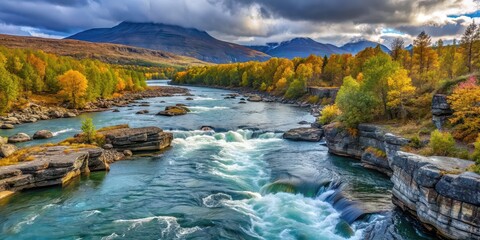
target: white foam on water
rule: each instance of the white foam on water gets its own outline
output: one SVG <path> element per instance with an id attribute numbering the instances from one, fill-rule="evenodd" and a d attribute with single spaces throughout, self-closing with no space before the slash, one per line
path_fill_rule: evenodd
<path id="1" fill-rule="evenodd" d="M 194 155 L 205 149 L 216 149 L 206 162 L 208 171 L 212 175 L 234 182 L 241 189 L 246 189 L 238 192 L 249 197 L 236 200 L 226 193 L 215 193 L 202 198 L 203 205 L 209 208 L 226 207 L 236 211 L 250 218 L 251 224 L 250 229 L 244 229 L 249 235 L 261 239 L 345 239 L 345 237 L 336 234 L 337 223 L 341 223 L 340 213 L 333 208 L 331 204 L 324 201 L 324 195 L 317 198 L 309 198 L 300 194 L 282 193 L 261 195 L 260 191 L 262 187 L 260 183 L 270 181 L 270 175 L 268 164 L 263 157 L 266 152 L 278 151 L 281 147 L 281 134 L 269 132 L 261 134 L 254 139 L 254 132 L 249 130 L 239 130 L 222 133 L 207 134 L 194 131 L 184 138 L 175 138 L 173 143 L 178 150 L 179 154 Z M 351 239 L 361 239 L 362 231 L 355 231 Z"/>
<path id="2" fill-rule="evenodd" d="M 85 218 L 87 218 L 97 214 L 99 214 L 102 212 L 98 210 L 90 210 L 88 211 L 81 212 L 84 214 Z"/>
<path id="3" fill-rule="evenodd" d="M 26 219 L 20 222 L 13 227 L 13 232 L 17 233 L 20 232 L 24 225 L 29 225 L 33 224 L 36 219 L 41 215 L 37 214 L 31 214 L 26 217 Z"/>
<path id="4" fill-rule="evenodd" d="M 229 107 L 217 106 L 212 107 L 196 106 L 189 106 L 191 107 L 187 107 L 191 110 L 192 113 L 201 113 L 213 111 L 216 111 L 229 109 Z"/>
<path id="5" fill-rule="evenodd" d="M 111 234 L 107 236 L 101 238 L 101 240 L 108 240 L 115 239 L 119 237 L 119 235 L 114 232 L 114 233 Z"/>
<path id="6" fill-rule="evenodd" d="M 57 136 L 57 135 L 69 132 L 75 131 L 76 130 L 72 128 L 68 128 L 66 129 L 65 129 L 53 132 L 52 133 L 53 136 Z"/>
<path id="7" fill-rule="evenodd" d="M 116 220 L 113 222 L 118 223 L 130 223 L 130 224 L 127 230 L 128 231 L 132 230 L 143 225 L 144 224 L 149 223 L 153 221 L 157 221 L 160 226 L 161 230 L 161 239 L 177 239 L 182 238 L 197 231 L 201 230 L 201 228 L 197 226 L 192 227 L 188 228 L 181 227 L 176 218 L 172 216 L 152 216 L 154 217 L 149 217 L 137 219 L 123 220 L 125 219 Z"/>

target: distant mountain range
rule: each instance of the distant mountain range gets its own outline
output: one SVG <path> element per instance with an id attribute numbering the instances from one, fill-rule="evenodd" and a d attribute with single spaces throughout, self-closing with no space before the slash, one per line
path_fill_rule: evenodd
<path id="1" fill-rule="evenodd" d="M 313 39 L 307 38 L 295 38 L 291 40 L 278 43 L 268 43 L 267 45 L 253 46 L 247 46 L 253 49 L 263 52 L 273 57 L 291 58 L 298 57 L 307 57 L 311 54 L 322 56 L 329 56 L 332 54 L 344 54 L 349 53 L 354 55 L 368 47 L 376 47 L 379 43 L 364 40 L 350 43 L 348 43 L 340 47 L 330 44 L 326 44 L 314 41 Z M 383 51 L 388 53 L 391 51 L 385 46 L 381 44 L 379 45 Z"/>
<path id="2" fill-rule="evenodd" d="M 151 23 L 141 23 L 123 22 L 116 26 L 111 28 L 102 28 L 87 30 L 68 37 L 68 39 L 73 39 L 94 42 L 101 42 L 121 44 L 145 48 L 170 52 L 176 54 L 193 57 L 203 61 L 216 63 L 243 62 L 253 60 L 257 60 L 262 61 L 271 58 L 264 53 L 236 44 L 221 41 L 210 36 L 207 32 L 192 28 L 186 28 L 172 25 Z"/>
<path id="3" fill-rule="evenodd" d="M 298 57 L 306 57 L 312 54 L 323 56 L 329 56 L 332 54 L 341 54 L 348 53 L 355 54 L 368 47 L 376 47 L 378 43 L 367 41 L 359 41 L 346 44 L 340 47 L 334 45 L 317 42 L 309 38 L 297 38 L 279 43 L 272 43 L 262 46 L 242 46 L 237 44 L 225 42 L 214 38 L 204 31 L 192 28 L 186 28 L 173 25 L 153 23 L 141 23 L 123 22 L 118 25 L 111 28 L 102 28 L 86 30 L 66 38 L 92 42 L 111 43 L 120 44 L 168 52 L 179 55 L 192 57 L 203 61 L 217 63 L 243 62 L 254 60 L 263 61 L 273 57 L 291 58 Z M 386 46 L 380 45 L 383 51 L 391 52 Z"/>
<path id="4" fill-rule="evenodd" d="M 190 57 L 182 56 L 167 52 L 116 44 L 106 43 L 95 43 L 75 40 L 61 39 L 54 39 L 33 37 L 15 36 L 0 34 L 0 45 L 10 48 L 30 49 L 41 50 L 45 52 L 65 56 L 70 56 L 78 59 L 93 58 L 104 62 L 116 64 L 129 64 L 151 66 L 181 66 L 204 65 L 209 63 Z"/>

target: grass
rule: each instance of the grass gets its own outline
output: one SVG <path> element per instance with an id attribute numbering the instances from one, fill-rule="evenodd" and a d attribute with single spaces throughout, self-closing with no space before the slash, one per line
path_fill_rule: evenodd
<path id="1" fill-rule="evenodd" d="M 40 153 L 45 152 L 48 147 L 61 146 L 69 147 L 63 151 L 66 155 L 72 152 L 77 152 L 81 149 L 86 148 L 93 148 L 98 146 L 88 144 L 76 143 L 71 143 L 65 141 L 57 144 L 50 143 L 42 145 L 24 148 L 16 151 L 10 157 L 0 159 L 0 166 L 7 166 L 35 160 L 35 155 Z"/>
<path id="2" fill-rule="evenodd" d="M 130 128 L 128 124 L 120 124 L 122 125 L 118 125 L 110 126 L 98 129 L 97 132 L 102 132 L 115 130 L 120 129 Z"/>
<path id="3" fill-rule="evenodd" d="M 396 123 L 386 122 L 380 123 L 387 131 L 400 136 L 407 138 L 413 138 L 418 136 L 423 139 L 425 137 L 430 135 L 430 133 L 436 129 L 430 118 L 429 119 L 417 120 L 412 120 L 402 123 L 394 122 Z"/>
<path id="4" fill-rule="evenodd" d="M 45 150 L 46 149 L 38 146 L 34 146 L 36 147 L 31 147 L 18 150 L 15 152 L 10 156 L 9 157 L 0 159 L 0 166 L 5 166 L 17 164 L 23 162 L 32 161 L 36 159 L 33 155 L 41 152 Z"/>
<path id="5" fill-rule="evenodd" d="M 379 149 L 372 147 L 368 147 L 365 151 L 365 152 L 373 154 L 375 157 L 380 158 L 384 158 L 384 160 L 387 156 L 385 152 Z"/>

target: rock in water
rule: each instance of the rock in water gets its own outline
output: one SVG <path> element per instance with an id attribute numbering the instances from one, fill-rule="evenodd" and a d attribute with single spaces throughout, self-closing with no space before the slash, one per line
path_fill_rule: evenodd
<path id="1" fill-rule="evenodd" d="M 186 107 L 184 106 L 167 106 L 164 111 L 159 112 L 157 115 L 170 116 L 176 116 L 188 114 L 187 113 L 191 111 Z"/>
<path id="2" fill-rule="evenodd" d="M 0 146 L 0 157 L 8 157 L 14 153 L 17 149 L 18 148 L 14 145 L 10 144 L 4 144 Z"/>
<path id="3" fill-rule="evenodd" d="M 147 110 L 141 110 L 137 112 L 135 113 L 137 114 L 147 114 L 150 112 Z"/>
<path id="4" fill-rule="evenodd" d="M 252 95 L 254 96 L 250 96 L 247 100 L 251 102 L 260 102 L 262 101 L 262 97 L 261 97 L 257 95 Z"/>
<path id="5" fill-rule="evenodd" d="M 173 138 L 173 134 L 169 133 L 163 132 L 163 130 L 157 127 L 144 127 L 142 128 L 126 128 L 107 131 L 101 132 L 106 138 L 107 143 L 112 145 L 114 149 L 121 150 L 129 150 L 134 152 L 143 151 L 158 151 L 170 146 L 171 142 Z"/>
<path id="6" fill-rule="evenodd" d="M 14 129 L 15 128 L 13 124 L 2 124 L 1 126 L 0 124 L 0 129 Z"/>
<path id="7" fill-rule="evenodd" d="M 8 140 L 9 143 L 18 143 L 22 142 L 31 141 L 31 140 L 30 136 L 25 133 L 18 133 L 14 135 L 9 137 Z"/>
<path id="8" fill-rule="evenodd" d="M 51 132 L 47 130 L 42 130 L 38 131 L 33 135 L 33 139 L 48 139 L 53 137 L 53 136 L 52 132 Z"/>
<path id="9" fill-rule="evenodd" d="M 296 128 L 288 131 L 283 134 L 283 138 L 295 141 L 305 141 L 316 142 L 320 141 L 323 136 L 323 130 L 318 128 Z"/>

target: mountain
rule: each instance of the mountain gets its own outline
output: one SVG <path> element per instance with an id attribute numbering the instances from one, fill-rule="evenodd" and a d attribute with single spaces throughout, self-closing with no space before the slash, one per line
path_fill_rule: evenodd
<path id="1" fill-rule="evenodd" d="M 295 57 L 307 57 L 312 54 L 322 56 L 334 54 L 339 54 L 346 53 L 345 51 L 331 44 L 325 44 L 317 42 L 312 39 L 308 38 L 294 38 L 294 39 L 287 41 L 282 42 L 278 44 L 271 43 L 266 46 L 250 46 L 250 48 L 261 50 L 265 53 L 273 57 L 289 58 L 291 59 Z"/>
<path id="2" fill-rule="evenodd" d="M 368 47 L 376 48 L 375 47 L 380 43 L 364 40 L 355 42 L 348 43 L 346 44 L 341 47 L 340 48 L 345 51 L 354 55 Z M 381 48 L 384 52 L 389 53 L 391 52 L 389 48 L 384 45 L 380 44 Z"/>
<path id="3" fill-rule="evenodd" d="M 68 39 L 73 39 L 94 42 L 100 42 L 120 44 L 170 52 L 175 54 L 193 57 L 204 61 L 216 63 L 241 62 L 252 60 L 258 60 L 262 61 L 270 58 L 269 56 L 261 52 L 239 45 L 218 40 L 209 35 L 207 32 L 192 28 L 186 28 L 174 25 L 150 23 L 141 23 L 123 22 L 116 26 L 111 28 L 102 28 L 87 30 L 68 37 Z"/>
<path id="4" fill-rule="evenodd" d="M 91 58 L 100 60 L 104 62 L 118 64 L 130 64 L 156 66 L 160 65 L 177 66 L 202 65 L 206 63 L 194 58 L 176 55 L 167 52 L 140 48 L 122 45 L 105 43 L 94 43 L 75 40 L 52 39 L 33 37 L 27 37 L 6 35 L 0 34 L 0 45 L 10 48 L 32 49 L 39 50 L 49 53 L 66 56 L 70 56 L 78 59 Z"/>
<path id="5" fill-rule="evenodd" d="M 266 45 L 249 46 L 249 47 L 258 51 L 261 51 L 273 57 L 282 57 L 291 59 L 295 57 L 307 57 L 312 54 L 320 56 L 329 56 L 332 54 L 341 54 L 350 53 L 354 55 L 368 47 L 375 47 L 379 44 L 374 42 L 368 41 L 361 41 L 349 43 L 341 47 L 336 46 L 331 44 L 326 44 L 314 41 L 313 39 L 307 38 L 295 38 L 291 40 L 278 43 L 269 43 Z M 389 53 L 391 51 L 385 46 L 380 44 L 382 51 Z"/>

